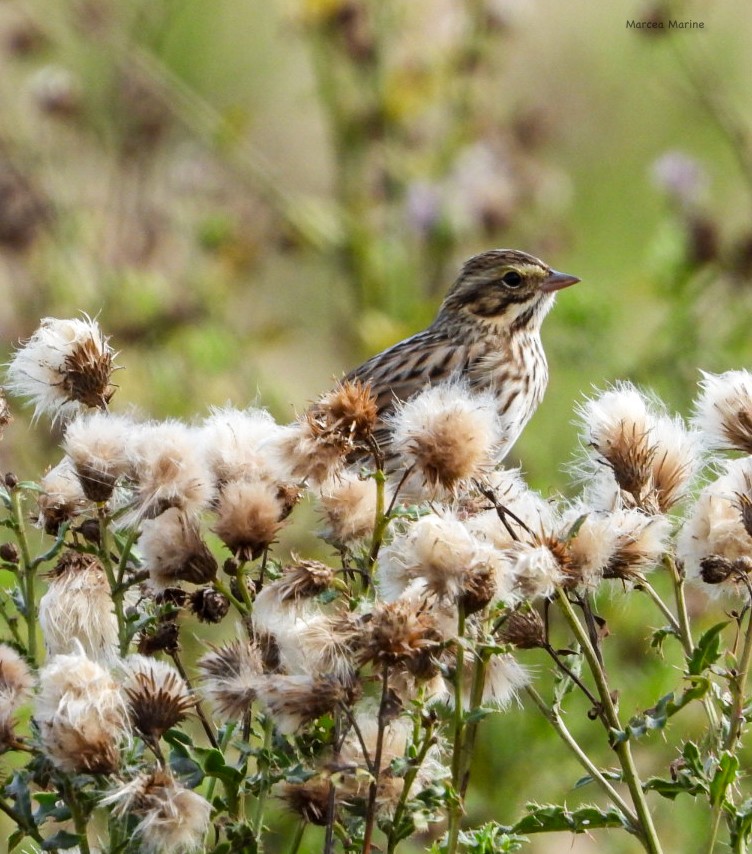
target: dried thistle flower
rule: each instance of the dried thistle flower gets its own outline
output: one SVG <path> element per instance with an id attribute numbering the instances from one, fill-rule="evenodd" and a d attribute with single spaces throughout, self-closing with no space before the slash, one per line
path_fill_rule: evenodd
<path id="1" fill-rule="evenodd" d="M 117 770 L 120 760 L 120 743 L 128 734 L 127 710 L 118 686 L 103 667 L 81 653 L 54 656 L 39 674 L 39 692 L 36 700 L 35 715 L 44 749 L 55 766 L 66 773 L 84 773 L 107 774 Z"/>
<path id="2" fill-rule="evenodd" d="M 452 513 L 446 512 L 441 515 L 431 514 L 422 517 L 393 538 L 392 542 L 382 550 L 377 584 L 385 601 L 393 601 L 404 595 L 408 588 L 455 602 L 467 595 L 473 600 L 472 588 L 479 592 L 478 585 L 482 576 L 489 600 L 502 590 L 490 589 L 490 585 L 496 587 L 495 568 L 498 562 L 497 554 L 492 546 L 475 538 L 464 524 Z"/>
<path id="3" fill-rule="evenodd" d="M 219 623 L 228 613 L 230 606 L 230 602 L 228 598 L 218 591 L 210 587 L 204 587 L 196 590 L 190 597 L 190 609 L 198 618 L 201 622 L 212 623 Z"/>
<path id="4" fill-rule="evenodd" d="M 324 419 L 317 417 L 315 413 L 309 410 L 295 424 L 284 427 L 279 436 L 269 444 L 268 449 L 276 463 L 286 470 L 290 480 L 305 481 L 315 486 L 323 484 L 341 471 L 348 455 L 353 449 L 350 437 L 336 430 L 331 430 Z"/>
<path id="5" fill-rule="evenodd" d="M 149 573 L 150 579 L 158 589 L 168 587 L 176 581 L 183 580 L 199 585 L 215 579 L 218 568 L 216 560 L 202 538 L 199 526 L 195 519 L 176 507 L 170 507 L 155 518 L 142 521 L 139 547 L 144 567 Z"/>
<path id="6" fill-rule="evenodd" d="M 153 743 L 157 742 L 166 731 L 184 720 L 188 713 L 196 704 L 196 699 L 191 693 L 187 685 L 175 668 L 165 662 L 140 655 L 131 655 L 125 662 L 125 677 L 121 687 L 127 699 L 129 715 L 133 727 L 149 741 Z"/>
<path id="7" fill-rule="evenodd" d="M 442 639 L 434 617 L 421 603 L 406 599 L 400 599 L 389 603 L 377 604 L 369 615 L 363 627 L 360 654 L 361 661 L 384 665 L 407 664 L 412 660 L 422 659 L 426 654 L 438 650 Z"/>
<path id="8" fill-rule="evenodd" d="M 509 586 L 511 578 L 511 588 L 520 599 L 548 598 L 553 595 L 555 588 L 563 582 L 562 562 L 563 554 L 552 541 L 547 543 L 534 544 L 522 542 L 516 542 L 501 553 L 502 563 L 499 569 L 500 580 L 498 586 Z"/>
<path id="9" fill-rule="evenodd" d="M 700 383 L 700 394 L 695 403 L 694 422 L 704 435 L 711 448 L 738 450 L 748 454 L 752 453 L 752 374 L 744 370 L 735 370 L 718 375 L 702 372 L 703 379 Z"/>
<path id="10" fill-rule="evenodd" d="M 235 555 L 242 560 L 254 559 L 260 556 L 274 541 L 289 511 L 276 485 L 261 481 L 232 481 L 224 485 L 215 508 L 217 519 L 213 530 Z"/>
<path id="11" fill-rule="evenodd" d="M 209 826 L 211 806 L 206 799 L 183 786 L 167 770 L 160 769 L 150 772 L 143 772 L 101 800 L 100 805 L 113 807 L 113 813 L 118 819 L 132 815 L 140 819 L 134 831 L 139 843 L 139 850 L 147 854 L 188 854 L 200 848 Z"/>
<path id="12" fill-rule="evenodd" d="M 323 484 L 320 489 L 319 498 L 328 527 L 324 537 L 337 544 L 346 545 L 372 536 L 376 517 L 376 484 L 372 478 L 362 479 L 352 472 L 345 471 Z M 391 501 L 391 489 L 386 485 L 386 502 Z"/>
<path id="13" fill-rule="evenodd" d="M 231 407 L 211 409 L 211 415 L 202 423 L 201 432 L 206 458 L 216 483 L 220 488 L 229 481 L 259 481 L 279 482 L 284 479 L 282 472 L 274 469 L 273 463 L 264 446 L 277 437 L 282 429 L 266 410 L 254 408 L 246 410 L 238 410 Z"/>
<path id="14" fill-rule="evenodd" d="M 34 686 L 35 680 L 30 668 L 18 652 L 6 643 L 0 643 L 0 754 L 19 745 L 15 733 L 15 725 L 14 716 L 19 707 L 29 699 Z"/>
<path id="15" fill-rule="evenodd" d="M 543 647 L 546 643 L 544 623 L 538 612 L 529 607 L 513 611 L 505 619 L 500 632 L 500 640 L 521 649 L 530 649 Z"/>
<path id="16" fill-rule="evenodd" d="M 51 573 L 48 589 L 39 601 L 39 621 L 47 651 L 50 656 L 74 653 L 81 649 L 91 659 L 106 665 L 113 663 L 117 657 L 119 635 L 117 620 L 113 610 L 110 588 L 104 568 L 95 557 L 70 550 L 63 552 Z"/>
<path id="17" fill-rule="evenodd" d="M 332 675 L 278 675 L 264 677 L 257 688 L 257 697 L 263 703 L 274 720 L 279 731 L 284 734 L 292 734 L 306 724 L 334 711 L 341 704 L 351 705 L 357 695 L 354 684 L 343 682 Z"/>
<path id="18" fill-rule="evenodd" d="M 583 438 L 591 453 L 578 473 L 581 479 L 590 485 L 585 498 L 592 506 L 601 509 L 615 509 L 616 503 L 595 500 L 604 494 L 602 478 L 596 470 L 604 465 L 609 467 L 627 506 L 638 507 L 651 513 L 666 512 L 682 497 L 691 478 L 699 466 L 700 435 L 686 429 L 680 419 L 668 416 L 659 402 L 651 400 L 629 383 L 621 383 L 578 408 Z"/>
<path id="19" fill-rule="evenodd" d="M 341 798 L 348 803 L 365 800 L 368 796 L 371 780 L 363 749 L 364 745 L 369 757 L 375 756 L 379 728 L 376 710 L 368 706 L 359 708 L 355 716 L 360 737 L 352 729 L 346 737 L 339 758 L 337 770 L 342 778 L 338 788 Z M 389 721 L 384 728 L 382 738 L 382 772 L 379 776 L 377 795 L 377 812 L 381 815 L 390 815 L 403 792 L 404 778 L 393 774 L 390 769 L 393 762 L 406 756 L 412 739 L 412 722 L 406 717 L 398 717 Z M 438 741 L 429 750 L 418 771 L 408 794 L 413 796 L 449 776 L 450 771 L 441 761 L 442 744 Z"/>
<path id="20" fill-rule="evenodd" d="M 117 480 L 129 471 L 128 443 L 136 424 L 130 417 L 113 415 L 105 412 L 93 412 L 78 416 L 67 425 L 63 448 L 75 467 L 84 493 L 89 500 L 97 502 L 109 500 Z"/>
<path id="21" fill-rule="evenodd" d="M 688 579 L 703 580 L 703 564 L 710 560 L 717 562 L 723 560 L 733 567 L 740 561 L 747 561 L 752 551 L 752 537 L 746 530 L 742 508 L 745 498 L 752 500 L 752 458 L 747 457 L 728 461 L 724 465 L 722 475 L 703 489 L 678 534 L 676 544 L 676 557 L 683 563 Z M 741 579 L 738 573 L 731 572 L 728 577 L 733 585 Z M 725 589 L 732 589 L 728 584 Z"/>
<path id="22" fill-rule="evenodd" d="M 465 384 L 453 382 L 428 387 L 398 408 L 391 421 L 392 437 L 392 450 L 399 454 L 403 468 L 414 468 L 430 493 L 446 494 L 452 492 L 461 484 L 482 476 L 490 470 L 497 458 L 503 457 L 502 442 L 503 438 L 497 412 L 495 396 L 489 392 L 471 392 Z"/>
<path id="23" fill-rule="evenodd" d="M 2 431 L 12 422 L 13 418 L 9 405 L 7 401 L 4 389 L 0 388 L 0 438 L 2 438 Z"/>
<path id="24" fill-rule="evenodd" d="M 647 515 L 636 509 L 611 514 L 611 522 L 616 534 L 614 551 L 603 571 L 603 578 L 616 578 L 625 581 L 638 581 L 643 572 L 655 567 L 666 552 L 671 528 L 669 520 L 661 516 Z"/>
<path id="25" fill-rule="evenodd" d="M 323 675 L 330 674 L 344 682 L 350 680 L 355 669 L 353 655 L 361 629 L 354 617 L 348 613 L 335 615 L 307 611 L 280 622 L 273 635 L 279 666 L 291 674 Z"/>
<path id="26" fill-rule="evenodd" d="M 241 719 L 247 712 L 251 704 L 256 698 L 258 689 L 264 678 L 264 670 L 262 658 L 259 648 L 255 644 L 239 639 L 220 647 L 214 647 L 198 661 L 198 667 L 202 677 L 202 691 L 210 700 L 220 716 L 227 719 Z"/>
<path id="27" fill-rule="evenodd" d="M 173 419 L 164 422 L 139 425 L 131 439 L 130 448 L 130 460 L 135 483 L 133 513 L 126 518 L 126 522 L 159 516 L 168 508 L 175 507 L 190 515 L 196 515 L 207 506 L 213 497 L 213 479 L 205 458 L 201 451 L 200 432 Z"/>
<path id="28" fill-rule="evenodd" d="M 114 368 L 114 353 L 96 321 L 84 315 L 84 319 L 67 319 L 45 318 L 32 336 L 14 355 L 8 366 L 6 388 L 12 393 L 29 399 L 35 406 L 34 419 L 38 419 L 44 412 L 50 414 L 55 420 L 68 418 L 84 407 L 105 409 L 115 390 L 110 381 Z"/>
<path id="29" fill-rule="evenodd" d="M 158 622 L 155 626 L 151 626 L 138 634 L 137 641 L 137 653 L 147 656 L 153 656 L 160 652 L 170 654 L 178 652 L 180 648 L 179 641 L 179 626 L 172 618 Z"/>
<path id="30" fill-rule="evenodd" d="M 332 782 L 328 777 L 322 774 L 318 774 L 300 783 L 285 782 L 280 789 L 280 796 L 287 806 L 303 820 L 317 826 L 326 826 L 329 806 L 329 801 L 332 789 Z"/>
<path id="31" fill-rule="evenodd" d="M 372 437 L 378 421 L 378 409 L 376 400 L 372 392 L 370 383 L 364 383 L 359 380 L 352 381 L 345 379 L 336 385 L 334 389 L 322 396 L 311 408 L 309 412 L 319 425 L 322 431 L 336 436 L 352 449 L 358 446 L 367 446 Z"/>
<path id="32" fill-rule="evenodd" d="M 85 495 L 73 464 L 69 457 L 64 457 L 59 464 L 45 474 L 39 483 L 42 491 L 37 498 L 39 513 L 38 521 L 49 535 L 56 535 L 61 525 L 72 520 L 88 506 L 89 502 Z"/>
<path id="33" fill-rule="evenodd" d="M 283 601 L 314 597 L 329 588 L 335 578 L 335 571 L 330 567 L 318 561 L 296 558 L 294 563 L 283 568 L 283 576 L 272 584 L 278 585 L 280 600 Z"/>

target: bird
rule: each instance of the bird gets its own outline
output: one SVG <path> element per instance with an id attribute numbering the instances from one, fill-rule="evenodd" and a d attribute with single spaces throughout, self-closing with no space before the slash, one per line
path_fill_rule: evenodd
<path id="1" fill-rule="evenodd" d="M 374 438 L 389 455 L 390 418 L 398 407 L 428 386 L 455 379 L 465 381 L 471 390 L 491 391 L 495 399 L 502 432 L 505 437 L 502 456 L 511 448 L 542 400 L 548 381 L 548 367 L 540 336 L 542 322 L 554 304 L 556 292 L 579 282 L 579 278 L 553 269 L 538 258 L 519 250 L 492 249 L 468 258 L 445 297 L 435 319 L 429 327 L 370 358 L 347 375 L 345 381 L 368 384 L 377 406 L 378 418 Z"/>

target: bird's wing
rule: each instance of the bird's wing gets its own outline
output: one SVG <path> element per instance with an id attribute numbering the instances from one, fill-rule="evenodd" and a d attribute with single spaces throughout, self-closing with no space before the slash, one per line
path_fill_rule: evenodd
<path id="1" fill-rule="evenodd" d="M 429 328 L 375 356 L 351 372 L 345 379 L 352 381 L 370 382 L 381 420 L 393 412 L 396 403 L 405 401 L 428 385 L 437 383 L 462 370 L 467 364 L 469 356 L 468 346 L 462 344 L 458 345 L 440 332 Z M 388 430 L 381 426 L 374 434 L 380 445 L 388 441 Z"/>

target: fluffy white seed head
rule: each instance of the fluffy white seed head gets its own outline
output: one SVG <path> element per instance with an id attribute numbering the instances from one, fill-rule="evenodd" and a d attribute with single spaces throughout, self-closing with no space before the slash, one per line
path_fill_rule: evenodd
<path id="1" fill-rule="evenodd" d="M 202 450 L 199 431 L 177 421 L 142 424 L 134 432 L 131 443 L 131 464 L 135 483 L 133 512 L 130 520 L 156 517 L 170 507 L 177 507 L 187 514 L 198 514 L 208 505 L 214 494 L 212 475 Z"/>
<path id="2" fill-rule="evenodd" d="M 338 544 L 349 544 L 372 536 L 376 515 L 376 484 L 372 478 L 361 479 L 354 473 L 345 471 L 335 478 L 329 480 L 320 487 L 319 500 L 324 512 L 327 528 L 325 535 L 327 539 Z M 391 498 L 391 492 L 387 484 L 385 501 L 388 505 Z"/>
<path id="3" fill-rule="evenodd" d="M 752 453 L 752 373 L 745 370 L 736 370 L 717 375 L 703 372 L 700 384 L 700 393 L 694 404 L 694 422 L 703 435 L 707 444 L 711 448 L 738 450 L 748 454 Z"/>
<path id="4" fill-rule="evenodd" d="M 276 482 L 283 479 L 282 471 L 275 470 L 269 455 L 263 448 L 279 434 L 281 429 L 267 410 L 255 408 L 240 410 L 228 406 L 213 409 L 201 428 L 201 435 L 207 461 L 216 482 L 220 486 L 228 481 L 249 480 L 270 480 Z"/>
<path id="5" fill-rule="evenodd" d="M 116 817 L 121 819 L 134 814 L 139 820 L 134 832 L 139 842 L 139 850 L 147 854 L 189 854 L 200 849 L 209 826 L 211 806 L 205 798 L 185 787 L 166 770 L 159 769 L 152 772 L 144 772 L 113 791 L 99 802 L 103 806 L 111 806 Z"/>
<path id="6" fill-rule="evenodd" d="M 188 713 L 195 705 L 196 701 L 184 679 L 171 664 L 151 657 L 136 654 L 128 657 L 122 666 L 123 673 L 122 690 L 126 697 L 130 719 L 134 728 L 146 738 L 156 741 L 169 729 L 184 720 Z"/>
<path id="7" fill-rule="evenodd" d="M 422 517 L 393 538 L 390 544 L 382 549 L 377 584 L 383 599 L 388 602 L 401 598 L 410 589 L 414 594 L 419 590 L 442 599 L 457 601 L 466 593 L 468 585 L 472 583 L 474 574 L 487 571 L 495 576 L 496 566 L 496 554 L 493 548 L 477 539 L 454 514 L 447 512 L 442 515 L 430 514 Z"/>
<path id="8" fill-rule="evenodd" d="M 496 460 L 498 450 L 503 437 L 494 396 L 488 392 L 471 392 L 464 383 L 452 382 L 429 387 L 399 407 L 391 419 L 392 449 L 400 456 L 403 469 L 412 467 L 429 494 L 445 494 L 491 470 Z"/>
<path id="9" fill-rule="evenodd" d="M 90 504 L 84 493 L 72 460 L 66 456 L 53 468 L 44 475 L 40 482 L 41 492 L 37 498 L 39 513 L 38 521 L 49 534 L 56 534 L 60 525 L 71 520 L 85 510 Z"/>
<path id="10" fill-rule="evenodd" d="M 247 559 L 257 558 L 275 539 L 291 509 L 284 490 L 280 490 L 279 486 L 266 481 L 241 481 L 230 481 L 224 485 L 216 503 L 216 521 L 212 529 L 234 554 Z"/>
<path id="11" fill-rule="evenodd" d="M 62 448 L 71 460 L 81 481 L 82 488 L 89 499 L 95 501 L 108 500 L 118 479 L 130 471 L 129 444 L 136 425 L 131 417 L 96 411 L 78 416 L 67 425 Z"/>
<path id="12" fill-rule="evenodd" d="M 207 696 L 219 715 L 224 719 L 242 719 L 252 703 L 256 698 L 258 689 L 265 677 L 261 652 L 257 646 L 241 638 L 220 647 L 214 647 L 199 660 L 198 665 L 202 680 L 202 692 Z"/>
<path id="13" fill-rule="evenodd" d="M 176 507 L 171 507 L 155 518 L 143 520 L 138 545 L 144 567 L 149 573 L 150 579 L 156 588 L 161 589 L 172 585 L 181 580 L 197 584 L 209 582 L 216 576 L 217 563 L 201 535 L 200 529 L 195 519 Z"/>
<path id="14" fill-rule="evenodd" d="M 129 733 L 126 706 L 117 684 L 103 667 L 80 652 L 75 654 L 54 656 L 39 674 L 40 690 L 36 698 L 35 715 L 43 745 L 53 764 L 65 773 L 111 773 L 118 769 L 120 758 L 120 743 Z"/>
<path id="15" fill-rule="evenodd" d="M 7 370 L 6 389 L 12 393 L 28 399 L 35 406 L 34 419 L 46 413 L 56 420 L 68 418 L 87 407 L 104 408 L 114 392 L 114 387 L 110 385 L 110 377 L 114 369 L 113 360 L 115 355 L 96 321 L 85 316 L 81 319 L 45 318 L 30 339 L 15 352 Z"/>
<path id="16" fill-rule="evenodd" d="M 714 585 L 725 576 L 730 582 L 725 588 L 734 587 L 752 568 L 752 535 L 748 532 L 749 520 L 748 508 L 752 499 L 752 458 L 746 457 L 725 462 L 722 475 L 703 489 L 677 536 L 677 558 L 683 561 L 688 578 Z M 714 592 L 721 589 L 713 586 L 706 589 Z"/>
<path id="17" fill-rule="evenodd" d="M 72 654 L 82 650 L 90 659 L 108 666 L 116 661 L 118 653 L 118 626 L 113 607 L 109 584 L 103 566 L 94 557 L 66 551 L 57 563 L 47 589 L 39 603 L 39 621 L 48 655 Z"/>
<path id="18" fill-rule="evenodd" d="M 578 411 L 582 441 L 585 449 L 584 458 L 576 464 L 575 472 L 586 485 L 585 501 L 600 509 L 612 509 L 621 504 L 628 507 L 639 507 L 648 512 L 666 512 L 683 496 L 690 481 L 700 464 L 701 443 L 697 432 L 688 430 L 679 418 L 668 416 L 660 402 L 650 398 L 628 383 L 622 383 L 584 403 Z M 604 478 L 603 468 L 609 472 Z"/>

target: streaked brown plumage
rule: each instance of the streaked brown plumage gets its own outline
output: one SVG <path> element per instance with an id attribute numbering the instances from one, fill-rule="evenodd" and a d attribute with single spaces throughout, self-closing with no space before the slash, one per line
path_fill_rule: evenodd
<path id="1" fill-rule="evenodd" d="M 556 291 L 580 281 L 576 277 L 557 272 L 535 257 L 516 250 L 495 249 L 474 256 L 465 263 L 443 302 L 435 320 L 428 328 L 376 355 L 351 372 L 346 379 L 370 382 L 377 401 L 381 425 L 375 436 L 382 448 L 388 448 L 389 434 L 386 420 L 398 402 L 407 400 L 427 386 L 456 377 L 464 378 L 471 388 L 491 391 L 497 398 L 505 441 L 499 452 L 500 460 L 515 441 L 541 401 L 548 381 L 547 363 L 540 339 L 540 325 L 553 304 Z"/>

